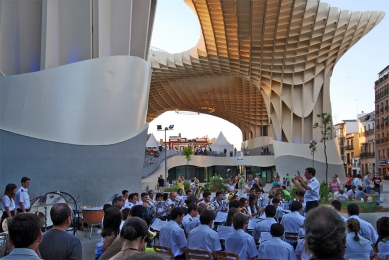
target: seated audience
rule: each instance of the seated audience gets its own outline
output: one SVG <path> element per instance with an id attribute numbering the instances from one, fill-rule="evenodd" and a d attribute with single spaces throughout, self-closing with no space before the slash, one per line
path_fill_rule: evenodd
<path id="1" fill-rule="evenodd" d="M 298 235 L 298 239 L 297 244 L 295 250 L 296 258 L 299 260 L 309 260 L 311 256 L 311 254 L 308 250 L 305 244 L 305 231 L 303 227 L 299 229 Z"/>
<path id="2" fill-rule="evenodd" d="M 215 252 L 221 250 L 221 246 L 219 237 L 218 233 L 211 229 L 212 223 L 215 218 L 215 214 L 210 210 L 206 210 L 201 213 L 200 217 L 200 221 L 201 225 L 197 227 L 190 231 L 188 238 L 187 247 L 190 249 L 200 250 L 204 250 L 214 254 L 215 257 Z"/>
<path id="3" fill-rule="evenodd" d="M 344 259 L 343 255 L 344 255 L 346 237 L 345 230 L 345 223 L 338 213 L 333 207 L 324 205 L 311 209 L 307 215 L 304 223 L 305 231 L 305 241 L 307 247 L 312 254 L 311 260 L 322 259 L 328 259 L 337 260 Z"/>
<path id="4" fill-rule="evenodd" d="M 233 222 L 234 230 L 232 233 L 228 234 L 225 243 L 226 250 L 229 252 L 235 253 L 239 256 L 240 260 L 246 260 L 257 256 L 257 251 L 255 243 L 254 238 L 245 232 L 247 228 L 248 222 L 248 217 L 241 213 L 238 213 L 233 216 Z"/>
<path id="5" fill-rule="evenodd" d="M 360 186 L 359 186 L 357 191 L 355 193 L 355 199 L 361 201 L 363 200 L 361 199 L 365 200 L 365 199 L 368 195 L 364 192 L 362 187 Z"/>
<path id="6" fill-rule="evenodd" d="M 375 260 L 385 260 L 389 259 L 389 217 L 381 217 L 376 223 L 378 238 L 376 242 L 373 247 L 375 255 Z"/>
<path id="7" fill-rule="evenodd" d="M 148 235 L 148 228 L 147 224 L 143 219 L 136 217 L 132 217 L 127 220 L 123 226 L 123 228 L 120 233 L 121 249 L 117 254 L 109 259 L 113 260 L 126 259 L 131 257 L 137 254 L 139 254 L 145 250 L 145 244 L 147 243 Z"/>
<path id="8" fill-rule="evenodd" d="M 360 230 L 359 234 L 363 237 L 371 241 L 372 245 L 377 239 L 376 232 L 374 228 L 370 223 L 359 218 L 359 207 L 357 204 L 353 203 L 351 205 L 350 203 L 347 207 L 348 214 L 350 218 L 353 218 L 358 220 L 360 224 Z"/>
<path id="9" fill-rule="evenodd" d="M 258 251 L 258 258 L 275 259 L 285 259 L 292 260 L 296 259 L 296 255 L 295 255 L 293 246 L 281 240 L 284 235 L 284 227 L 280 224 L 276 223 L 271 225 L 270 232 L 272 238 L 260 244 Z"/>
<path id="10" fill-rule="evenodd" d="M 348 197 L 345 195 L 343 190 L 341 189 L 339 192 L 338 196 L 338 200 L 343 201 L 347 200 Z"/>
<path id="11" fill-rule="evenodd" d="M 347 191 L 347 195 L 349 200 L 353 200 L 356 199 L 356 186 L 352 186 L 351 189 L 350 189 Z"/>
<path id="12" fill-rule="evenodd" d="M 272 205 L 270 205 L 265 208 L 265 212 L 266 218 L 262 221 L 258 222 L 255 226 L 252 234 L 254 239 L 260 243 L 266 240 L 271 238 L 270 231 L 270 229 L 271 225 L 277 223 L 275 219 L 276 212 L 276 208 Z"/>
<path id="13" fill-rule="evenodd" d="M 72 220 L 72 212 L 68 204 L 64 203 L 58 203 L 53 206 L 50 211 L 50 216 L 53 223 L 53 228 L 49 230 L 44 233 L 42 241 L 39 245 L 40 252 L 43 259 L 82 259 L 82 248 L 80 239 L 66 232 L 68 228 L 71 224 Z"/>
<path id="14" fill-rule="evenodd" d="M 124 208 L 121 212 L 122 216 L 122 218 L 120 226 L 120 230 L 122 230 L 122 228 L 129 215 L 131 210 L 127 208 L 125 210 Z"/>
<path id="15" fill-rule="evenodd" d="M 9 260 L 16 260 L 21 259 L 36 260 L 41 259 L 38 248 L 39 243 L 42 241 L 42 237 L 40 220 L 38 216 L 34 214 L 19 214 L 14 217 L 10 219 L 8 223 L 9 241 L 10 245 L 15 247 L 8 256 L 3 257 L 2 259 Z"/>
<path id="16" fill-rule="evenodd" d="M 180 228 L 179 224 L 180 225 L 184 216 L 184 212 L 182 208 L 174 208 L 171 212 L 171 219 L 160 231 L 160 235 L 159 237 L 160 241 L 160 245 L 170 247 L 174 255 L 175 259 L 185 259 L 185 255 L 184 251 L 187 245 L 187 239 L 186 241 L 184 230 Z"/>
<path id="17" fill-rule="evenodd" d="M 99 243 L 97 243 L 95 251 L 95 259 L 99 259 L 99 258 L 108 248 L 112 243 L 118 235 L 120 231 L 121 215 L 121 214 L 120 210 L 115 207 L 109 207 L 105 212 L 104 218 L 103 222 L 104 226 L 103 230 L 101 234 L 102 238 Z"/>
<path id="18" fill-rule="evenodd" d="M 371 244 L 371 242 L 363 237 L 359 236 L 360 229 L 360 225 L 358 220 L 352 218 L 347 220 L 346 225 L 347 230 L 346 239 L 346 246 L 344 258 L 349 259 L 368 259 L 374 255 Z"/>

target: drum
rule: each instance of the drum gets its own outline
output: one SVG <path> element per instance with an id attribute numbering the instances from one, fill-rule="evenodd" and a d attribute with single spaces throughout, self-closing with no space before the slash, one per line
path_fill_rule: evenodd
<path id="1" fill-rule="evenodd" d="M 37 212 L 39 213 L 37 215 L 41 218 L 43 214 L 43 219 L 46 215 L 47 221 L 46 220 L 47 228 L 51 228 L 53 225 L 50 215 L 50 211 L 53 206 L 58 203 L 67 203 L 66 199 L 61 195 L 61 193 L 50 192 L 43 195 L 38 198 L 32 202 L 30 209 L 30 212 Z M 45 226 L 45 223 L 43 223 L 43 226 Z"/>
<path id="2" fill-rule="evenodd" d="M 83 208 L 82 211 L 82 216 L 85 222 L 90 225 L 99 225 L 101 222 L 104 216 L 104 214 L 103 207 L 95 207 L 93 208 Z"/>

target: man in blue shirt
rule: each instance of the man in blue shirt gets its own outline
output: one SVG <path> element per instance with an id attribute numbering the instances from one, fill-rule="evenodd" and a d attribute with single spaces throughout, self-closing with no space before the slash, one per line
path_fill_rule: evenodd
<path id="1" fill-rule="evenodd" d="M 341 208 L 341 202 L 338 200 L 333 200 L 331 203 L 331 204 L 338 212 L 338 213 L 344 221 L 346 223 L 348 219 L 342 215 L 340 214 Z"/>
<path id="2" fill-rule="evenodd" d="M 18 214 L 9 221 L 8 225 L 9 237 L 9 241 L 11 245 L 15 247 L 8 256 L 1 259 L 13 259 L 17 260 L 22 259 L 28 259 L 37 260 L 41 258 L 35 253 L 38 251 L 38 244 L 42 241 L 42 237 L 40 221 L 37 215 L 33 214 Z"/>
<path id="3" fill-rule="evenodd" d="M 280 223 L 282 224 L 286 232 L 298 233 L 300 228 L 303 224 L 305 219 L 300 213 L 302 210 L 302 205 L 301 203 L 297 201 L 293 201 L 291 205 L 291 213 L 284 215 Z"/>
<path id="4" fill-rule="evenodd" d="M 295 260 L 297 256 L 295 255 L 293 246 L 281 240 L 284 235 L 284 227 L 280 224 L 276 223 L 271 226 L 270 231 L 272 238 L 260 244 L 258 251 L 258 258 L 275 259 L 282 259 Z"/>
<path id="5" fill-rule="evenodd" d="M 298 176 L 295 176 L 292 180 L 292 182 L 296 185 L 299 190 L 305 192 L 304 199 L 306 206 L 305 210 L 307 214 L 309 210 L 313 208 L 318 207 L 320 198 L 320 182 L 315 178 L 316 172 L 315 168 L 309 167 L 305 169 L 305 171 L 304 176 L 309 180 L 307 184 L 306 184 L 301 180 L 300 176 L 300 172 L 298 170 Z"/>
<path id="6" fill-rule="evenodd" d="M 198 222 L 194 220 L 196 220 L 198 213 L 197 208 L 197 204 L 193 203 L 192 203 L 188 205 L 188 211 L 187 215 L 183 218 L 182 225 L 184 228 L 186 234 L 190 234 L 188 233 L 193 229 L 198 226 Z"/>
<path id="7" fill-rule="evenodd" d="M 271 238 L 270 232 L 270 228 L 272 224 L 277 223 L 275 219 L 276 212 L 276 208 L 272 205 L 270 205 L 265 208 L 265 211 L 266 219 L 263 220 L 257 223 L 256 224 L 253 230 L 252 234 L 255 241 L 259 241 L 259 243 L 270 238 Z"/>
<path id="8" fill-rule="evenodd" d="M 219 237 L 218 233 L 211 229 L 212 222 L 215 218 L 215 214 L 210 210 L 206 210 L 200 214 L 200 221 L 201 225 L 195 228 L 189 233 L 187 246 L 189 249 L 200 250 L 204 250 L 214 254 L 215 256 L 215 252 L 221 250 L 221 246 Z"/>
<path id="9" fill-rule="evenodd" d="M 187 245 L 187 241 L 184 232 L 184 230 L 179 227 L 179 225 L 184 217 L 184 210 L 181 208 L 174 208 L 171 212 L 171 219 L 160 231 L 160 245 L 163 246 L 170 247 L 174 255 L 175 259 L 185 259 L 185 255 L 184 251 Z"/>
<path id="10" fill-rule="evenodd" d="M 358 217 L 359 215 L 359 207 L 357 204 L 353 203 L 347 206 L 347 208 L 348 214 L 350 218 L 353 218 L 358 220 L 360 224 L 360 230 L 359 234 L 365 238 L 371 241 L 372 245 L 376 242 L 378 238 L 377 233 L 374 228 L 370 223 L 365 221 Z"/>
<path id="11" fill-rule="evenodd" d="M 233 222 L 234 230 L 232 233 L 228 234 L 226 239 L 225 246 L 227 252 L 235 253 L 239 256 L 240 260 L 247 260 L 253 258 L 257 256 L 257 251 L 255 243 L 253 237 L 246 233 L 244 230 L 247 229 L 248 223 L 248 217 L 240 213 L 238 213 L 233 216 Z"/>

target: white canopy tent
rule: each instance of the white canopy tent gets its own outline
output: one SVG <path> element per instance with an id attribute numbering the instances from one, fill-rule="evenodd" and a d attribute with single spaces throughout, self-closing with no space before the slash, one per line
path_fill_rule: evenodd
<path id="1" fill-rule="evenodd" d="M 216 141 L 210 146 L 213 152 L 216 152 L 223 153 L 225 148 L 226 150 L 227 148 L 227 156 L 229 156 L 230 151 L 233 151 L 233 145 L 228 142 L 226 138 L 223 134 L 221 131 Z"/>
<path id="2" fill-rule="evenodd" d="M 147 142 L 146 143 L 146 148 L 158 148 L 159 146 L 159 144 L 153 134 L 151 134 Z"/>

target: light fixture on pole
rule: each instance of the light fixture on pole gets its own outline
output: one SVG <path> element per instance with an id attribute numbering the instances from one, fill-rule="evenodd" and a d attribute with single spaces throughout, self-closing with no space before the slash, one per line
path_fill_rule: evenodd
<path id="1" fill-rule="evenodd" d="M 174 125 L 169 125 L 169 127 L 165 127 L 163 130 L 162 125 L 157 125 L 157 131 L 164 131 L 165 133 L 165 137 L 164 141 L 165 145 L 165 180 L 167 183 L 167 163 L 166 156 L 167 158 L 166 153 L 167 149 L 166 145 L 167 147 L 166 140 L 166 131 L 172 130 L 174 129 Z"/>

